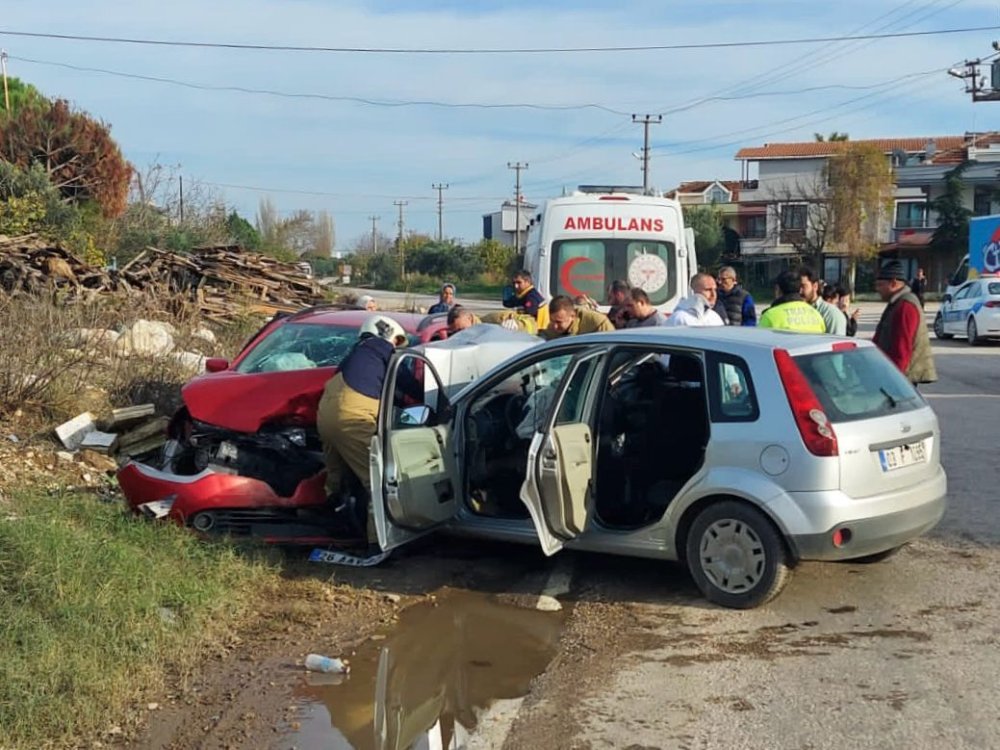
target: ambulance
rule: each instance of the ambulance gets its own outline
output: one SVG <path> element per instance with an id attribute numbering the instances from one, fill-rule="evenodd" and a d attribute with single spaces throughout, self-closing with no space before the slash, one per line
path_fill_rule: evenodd
<path id="1" fill-rule="evenodd" d="M 608 287 L 613 280 L 623 280 L 646 291 L 652 304 L 665 313 L 671 312 L 678 301 L 689 294 L 689 280 L 698 271 L 693 229 L 685 228 L 681 206 L 677 201 L 643 193 L 643 188 L 588 185 L 581 186 L 571 195 L 547 200 L 529 222 L 523 265 L 532 275 L 535 287 L 546 299 L 561 294 L 574 298 L 585 294 L 596 301 L 604 312 L 609 308 Z"/>

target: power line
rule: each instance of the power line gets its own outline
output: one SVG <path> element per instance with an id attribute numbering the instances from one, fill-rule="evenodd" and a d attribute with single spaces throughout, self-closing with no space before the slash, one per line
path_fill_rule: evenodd
<path id="1" fill-rule="evenodd" d="M 82 72 L 87 72 L 171 85 L 198 90 L 221 91 L 286 98 L 355 103 L 373 106 L 391 108 L 418 106 L 458 109 L 464 108 L 490 110 L 507 109 L 528 109 L 548 111 L 570 111 L 592 109 L 624 116 L 629 113 L 596 103 L 553 105 L 530 103 L 502 103 L 448 102 L 433 100 L 383 100 L 347 95 L 333 95 L 310 92 L 294 92 L 229 85 L 216 85 L 94 67 L 15 56 L 11 55 L 9 59 L 25 63 L 56 67 Z"/>
<path id="2" fill-rule="evenodd" d="M 685 44 L 590 47 L 485 48 L 403 48 L 381 47 L 335 47 L 195 41 L 61 34 L 12 30 L 0 30 L 0 36 L 24 37 L 72 41 L 140 45 L 264 51 L 375 54 L 452 54 L 475 55 L 504 54 L 551 54 L 688 50 L 797 45 L 862 40 L 872 40 L 949 35 L 999 30 L 999 25 L 874 34 L 721 42 L 689 43 Z"/>

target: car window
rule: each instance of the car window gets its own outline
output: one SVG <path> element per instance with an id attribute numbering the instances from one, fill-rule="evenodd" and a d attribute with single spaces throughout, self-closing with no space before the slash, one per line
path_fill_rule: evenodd
<path id="1" fill-rule="evenodd" d="M 990 295 L 1000 295 L 1000 283 L 990 282 L 987 286 L 987 293 Z"/>
<path id="2" fill-rule="evenodd" d="M 708 357 L 709 389 L 709 402 L 712 421 L 719 422 L 737 422 L 756 421 L 759 416 L 759 409 L 751 375 L 745 361 L 735 356 L 711 352 Z"/>
<path id="3" fill-rule="evenodd" d="M 603 356 L 591 356 L 577 363 L 564 392 L 555 420 L 555 425 L 579 423 L 587 421 L 586 408 L 590 391 L 603 360 Z"/>
<path id="4" fill-rule="evenodd" d="M 358 340 L 358 328 L 291 322 L 275 328 L 256 345 L 233 369 L 238 372 L 257 373 L 296 370 L 339 365 Z"/>
<path id="5" fill-rule="evenodd" d="M 851 350 L 825 352 L 795 357 L 795 361 L 810 383 L 824 410 L 832 422 L 844 422 L 872 418 L 917 409 L 923 405 L 923 400 L 902 373 L 883 353 L 874 347 L 859 347 Z"/>
<path id="6" fill-rule="evenodd" d="M 958 290 L 954 298 L 955 300 L 964 299 L 970 296 L 970 293 L 973 285 L 967 285 Z"/>
<path id="7" fill-rule="evenodd" d="M 430 426 L 438 424 L 445 402 L 443 388 L 434 370 L 428 367 L 424 361 L 414 354 L 403 356 L 393 375 L 392 392 L 392 416 L 391 425 L 393 429 L 405 429 L 411 427 Z M 420 407 L 426 407 L 427 411 L 422 413 Z"/>
<path id="8" fill-rule="evenodd" d="M 555 395 L 573 357 L 573 353 L 562 353 L 524 365 L 508 375 L 474 399 L 468 410 L 469 420 L 474 423 L 481 441 L 488 442 L 488 436 L 493 434 L 506 435 L 510 433 L 519 440 L 529 440 L 534 433 L 544 425 L 553 405 Z"/>

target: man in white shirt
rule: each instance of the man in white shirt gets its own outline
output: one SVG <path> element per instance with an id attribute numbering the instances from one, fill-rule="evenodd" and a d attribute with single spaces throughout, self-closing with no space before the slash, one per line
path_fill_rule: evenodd
<path id="1" fill-rule="evenodd" d="M 716 303 L 718 290 L 716 280 L 711 274 L 699 273 L 693 276 L 690 282 L 692 294 L 680 301 L 667 321 L 666 326 L 724 326 L 724 322 L 717 312 L 713 309 Z"/>

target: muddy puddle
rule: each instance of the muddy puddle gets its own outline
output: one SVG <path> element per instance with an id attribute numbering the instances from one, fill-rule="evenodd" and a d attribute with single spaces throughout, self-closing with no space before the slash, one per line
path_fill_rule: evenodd
<path id="1" fill-rule="evenodd" d="M 475 730 L 479 715 L 496 701 L 526 696 L 532 679 L 543 672 L 555 654 L 565 613 L 544 612 L 501 603 L 488 594 L 444 589 L 434 600 L 404 609 L 395 628 L 364 643 L 350 659 L 349 675 L 307 674 L 293 695 L 301 708 L 296 724 L 286 732 L 281 745 L 299 750 L 326 749 L 382 750 L 412 748 L 460 748 Z"/>

